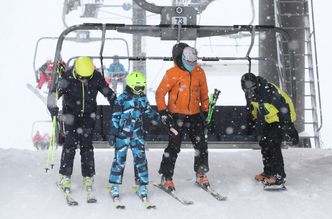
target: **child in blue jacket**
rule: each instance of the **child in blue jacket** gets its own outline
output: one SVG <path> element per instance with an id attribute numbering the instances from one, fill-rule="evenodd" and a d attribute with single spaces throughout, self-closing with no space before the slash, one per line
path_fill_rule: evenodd
<path id="1" fill-rule="evenodd" d="M 159 114 L 153 111 L 145 94 L 146 82 L 146 78 L 144 74 L 135 71 L 126 76 L 126 81 L 127 85 L 123 93 L 119 95 L 114 104 L 114 108 L 112 116 L 110 136 L 109 143 L 115 147 L 115 154 L 112 165 L 109 178 L 109 182 L 111 185 L 111 194 L 113 198 L 119 197 L 119 185 L 122 184 L 124 168 L 125 168 L 127 152 L 129 148 L 132 150 L 134 160 L 135 182 L 138 187 L 137 192 L 141 198 L 147 197 L 147 190 L 146 186 L 149 182 L 148 177 L 148 165 L 145 153 L 145 147 L 143 121 L 143 115 L 144 115 L 153 120 L 154 124 L 158 123 L 160 119 Z"/>

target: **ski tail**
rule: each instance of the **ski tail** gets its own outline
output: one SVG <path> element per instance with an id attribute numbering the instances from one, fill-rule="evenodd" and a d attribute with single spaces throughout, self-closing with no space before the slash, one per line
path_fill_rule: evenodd
<path id="1" fill-rule="evenodd" d="M 213 189 L 212 188 L 210 185 L 202 185 L 196 182 L 196 186 L 197 185 L 201 188 L 208 193 L 217 200 L 220 201 L 222 201 L 227 199 L 227 197 L 217 192 Z"/>
<path id="2" fill-rule="evenodd" d="M 175 190 L 167 190 L 160 184 L 152 184 L 156 187 L 168 194 L 176 200 L 180 202 L 181 204 L 186 205 L 190 205 L 194 204 L 194 202 L 189 200 L 187 200 L 178 195 Z"/>

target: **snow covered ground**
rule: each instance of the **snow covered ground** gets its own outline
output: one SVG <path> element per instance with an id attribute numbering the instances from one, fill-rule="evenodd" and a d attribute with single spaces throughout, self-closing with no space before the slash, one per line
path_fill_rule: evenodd
<path id="1" fill-rule="evenodd" d="M 80 202 L 79 206 L 71 207 L 67 206 L 62 195 L 54 184 L 58 178 L 58 163 L 61 149 L 57 150 L 55 156 L 55 169 L 45 174 L 44 167 L 48 151 L 38 151 L 15 149 L 0 149 L 0 219 L 18 219 L 22 218 L 45 219 L 62 219 L 107 218 L 113 219 L 128 218 L 157 218 L 161 219 L 178 218 L 261 218 L 278 219 L 282 218 L 301 219 L 325 219 L 332 218 L 332 210 L 331 206 L 332 196 L 332 150 L 310 149 L 289 149 L 283 151 L 284 155 L 287 175 L 287 191 L 272 192 L 264 191 L 262 185 L 253 180 L 253 176 L 262 170 L 260 150 L 210 150 L 210 168 L 209 177 L 212 184 L 216 190 L 228 196 L 226 201 L 217 201 L 194 185 L 193 170 L 193 160 L 194 152 L 190 149 L 182 150 L 178 159 L 174 179 L 178 193 L 185 197 L 194 201 L 194 205 L 186 206 L 179 203 L 166 194 L 153 187 L 151 183 L 160 181 L 157 172 L 163 151 L 154 149 L 147 152 L 151 184 L 149 186 L 149 193 L 151 201 L 157 205 L 157 210 L 145 210 L 140 201 L 130 190 L 133 183 L 133 173 L 132 156 L 128 155 L 128 160 L 125 172 L 124 184 L 121 188 L 123 202 L 128 206 L 126 210 L 116 210 L 106 190 L 109 171 L 114 152 L 113 149 L 96 149 L 95 153 L 97 174 L 95 180 L 98 202 L 97 204 L 86 204 L 82 187 L 79 160 L 79 152 L 76 156 L 73 178 L 73 196 Z"/>

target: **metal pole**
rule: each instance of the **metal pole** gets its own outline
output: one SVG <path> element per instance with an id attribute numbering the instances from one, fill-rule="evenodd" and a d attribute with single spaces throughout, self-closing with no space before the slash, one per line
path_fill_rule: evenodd
<path id="1" fill-rule="evenodd" d="M 133 24 L 136 25 L 145 25 L 146 23 L 146 11 L 136 4 L 134 0 L 133 2 Z M 142 35 L 140 34 L 134 34 L 133 37 L 133 56 L 144 56 L 146 55 L 144 52 L 143 46 L 143 42 Z M 146 61 L 137 61 L 133 62 L 133 69 L 131 70 L 143 72 L 141 73 L 145 74 L 146 72 Z"/>

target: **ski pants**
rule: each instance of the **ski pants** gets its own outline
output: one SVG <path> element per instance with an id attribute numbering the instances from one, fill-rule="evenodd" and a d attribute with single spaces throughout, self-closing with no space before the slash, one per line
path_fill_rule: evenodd
<path id="1" fill-rule="evenodd" d="M 203 120 L 200 114 L 190 115 L 172 114 L 173 118 L 175 122 L 175 128 L 179 134 L 175 136 L 170 134 L 169 137 L 169 142 L 167 147 L 164 152 L 160 166 L 159 173 L 160 174 L 167 178 L 171 178 L 173 177 L 175 165 L 181 145 L 184 134 L 187 133 L 192 143 L 195 150 L 194 165 L 194 171 L 197 173 L 201 173 L 203 174 L 209 171 L 208 158 L 208 150 L 207 141 L 204 134 L 204 127 Z"/>
<path id="2" fill-rule="evenodd" d="M 63 118 L 65 130 L 65 142 L 62 151 L 60 169 L 59 173 L 63 175 L 72 176 L 74 159 L 76 150 L 79 146 L 80 150 L 81 160 L 81 171 L 83 177 L 91 177 L 95 175 L 95 170 L 94 153 L 93 149 L 92 140 L 93 132 L 95 124 L 95 119 L 89 115 L 79 116 L 75 116 L 68 114 L 64 114 Z"/>
<path id="3" fill-rule="evenodd" d="M 131 149 L 133 157 L 134 162 L 135 184 L 138 185 L 147 185 L 149 180 L 148 175 L 148 165 L 145 152 L 144 140 L 142 135 L 142 137 L 136 137 L 116 138 L 115 147 L 115 154 L 112 165 L 109 178 L 109 183 L 116 184 L 122 184 L 124 169 L 125 169 L 127 153 L 129 148 Z"/>
<path id="4" fill-rule="evenodd" d="M 268 124 L 264 126 L 263 131 L 263 135 L 260 141 L 259 140 L 259 144 L 261 147 L 261 151 L 263 162 L 264 167 L 264 171 L 267 175 L 272 176 L 278 174 L 284 178 L 286 177 L 286 175 L 284 169 L 284 164 L 281 147 L 283 132 L 279 123 L 271 123 L 273 124 Z"/>

